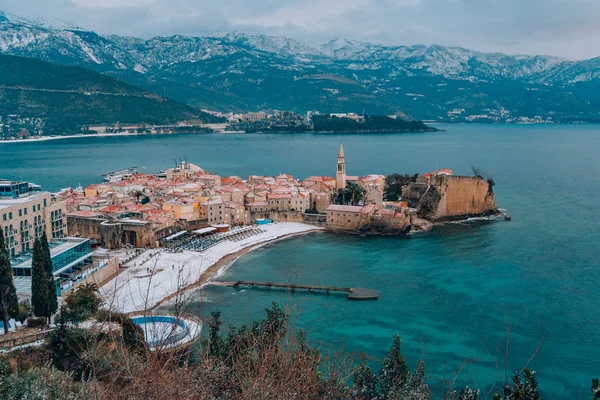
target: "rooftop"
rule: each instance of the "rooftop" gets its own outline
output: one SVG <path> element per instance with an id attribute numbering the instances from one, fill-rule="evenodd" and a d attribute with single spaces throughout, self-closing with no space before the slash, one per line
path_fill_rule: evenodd
<path id="1" fill-rule="evenodd" d="M 328 206 L 327 211 L 347 212 L 356 213 L 360 213 L 363 207 L 359 206 L 341 205 L 332 204 Z"/>
<path id="2" fill-rule="evenodd" d="M 61 254 L 73 249 L 82 243 L 89 242 L 89 239 L 85 238 L 77 238 L 71 237 L 55 242 L 49 242 L 51 257 L 55 263 L 55 257 Z M 12 267 L 25 268 L 32 268 L 32 262 L 31 253 L 19 255 L 19 256 L 12 260 Z M 74 263 L 78 262 L 83 258 L 89 257 L 92 253 L 88 253 L 68 264 L 66 267 Z M 66 268 L 64 266 L 60 266 L 60 270 L 54 271 L 55 274 Z"/>
<path id="3" fill-rule="evenodd" d="M 22 205 L 32 201 L 35 201 L 40 199 L 46 195 L 48 196 L 51 194 L 48 192 L 37 192 L 31 194 L 22 196 L 18 198 L 0 198 L 0 209 L 6 208 L 17 205 Z"/>

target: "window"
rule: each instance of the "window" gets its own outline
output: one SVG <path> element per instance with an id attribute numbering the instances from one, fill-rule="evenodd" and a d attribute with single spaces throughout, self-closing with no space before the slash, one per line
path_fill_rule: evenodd
<path id="1" fill-rule="evenodd" d="M 7 221 L 7 214 L 3 214 L 3 220 L 6 221 Z"/>
<path id="2" fill-rule="evenodd" d="M 12 221 L 13 216 L 12 212 L 9 212 L 9 219 L 11 219 Z"/>
<path id="3" fill-rule="evenodd" d="M 24 213 L 26 216 L 28 212 L 26 211 L 28 211 L 27 208 L 24 208 Z"/>
<path id="4" fill-rule="evenodd" d="M 48 206 L 47 205 L 47 201 L 45 198 L 43 201 L 44 207 Z"/>
<path id="5" fill-rule="evenodd" d="M 19 216 L 22 216 L 22 211 L 20 208 L 18 212 Z"/>

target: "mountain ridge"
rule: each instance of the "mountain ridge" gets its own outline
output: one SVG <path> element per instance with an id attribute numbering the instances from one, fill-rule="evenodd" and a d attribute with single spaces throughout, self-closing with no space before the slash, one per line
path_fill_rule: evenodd
<path id="1" fill-rule="evenodd" d="M 136 123 L 173 123 L 187 119 L 214 118 L 198 110 L 119 80 L 85 68 L 56 65 L 42 60 L 0 54 L 0 116 L 16 114 L 24 118 L 43 118 L 46 122 L 47 130 L 63 133 L 77 131 L 81 125 L 93 124 Z"/>
<path id="2" fill-rule="evenodd" d="M 294 111 L 322 110 L 328 112 L 348 111 L 378 113 L 406 112 L 420 119 L 446 120 L 453 111 L 465 109 L 465 114 L 478 114 L 507 109 L 513 117 L 539 115 L 567 120 L 580 117 L 598 118 L 598 96 L 592 93 L 600 80 L 600 58 L 577 61 L 552 56 L 510 55 L 499 53 L 484 53 L 462 48 L 435 45 L 387 46 L 338 38 L 316 45 L 310 45 L 288 38 L 238 32 L 218 33 L 199 37 L 178 35 L 153 37 L 148 39 L 114 35 L 102 35 L 88 30 L 49 28 L 32 22 L 16 21 L 0 19 L 0 53 L 37 58 L 60 64 L 89 68 L 159 93 L 166 91 L 170 97 L 195 107 L 216 108 L 225 111 L 252 111 L 262 109 L 288 109 Z M 547 93 L 538 100 L 532 92 Z"/>

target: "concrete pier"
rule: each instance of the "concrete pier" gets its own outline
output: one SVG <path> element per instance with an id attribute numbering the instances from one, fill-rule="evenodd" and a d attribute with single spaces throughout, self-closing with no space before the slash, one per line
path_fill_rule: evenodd
<path id="1" fill-rule="evenodd" d="M 253 287 L 276 288 L 288 289 L 292 291 L 299 290 L 306 290 L 310 293 L 312 291 L 318 291 L 327 293 L 332 292 L 344 292 L 348 293 L 348 300 L 378 300 L 380 295 L 380 291 L 366 288 L 352 288 L 329 286 L 286 283 L 269 282 L 249 281 L 241 280 L 234 282 L 211 282 L 214 284 L 233 287 L 248 286 Z"/>

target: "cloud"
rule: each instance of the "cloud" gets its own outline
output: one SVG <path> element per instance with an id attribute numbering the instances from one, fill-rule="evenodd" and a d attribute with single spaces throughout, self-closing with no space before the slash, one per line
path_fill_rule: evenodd
<path id="1" fill-rule="evenodd" d="M 484 51 L 557 55 L 572 58 L 588 58 L 600 56 L 600 23 L 600 1 L 596 0 L 201 0 L 0 0 L 0 9 L 28 17 L 60 20 L 100 32 L 143 37 L 178 34 L 196 35 L 233 30 L 287 36 L 306 42 L 317 42 L 339 37 L 391 45 L 434 44 L 459 46 Z"/>
<path id="2" fill-rule="evenodd" d="M 73 0 L 74 4 L 80 7 L 90 7 L 97 8 L 95 7 L 106 8 L 104 7 L 111 8 L 131 7 L 140 6 L 145 6 L 153 4 L 157 2 L 157 0 L 98 0 Z"/>

